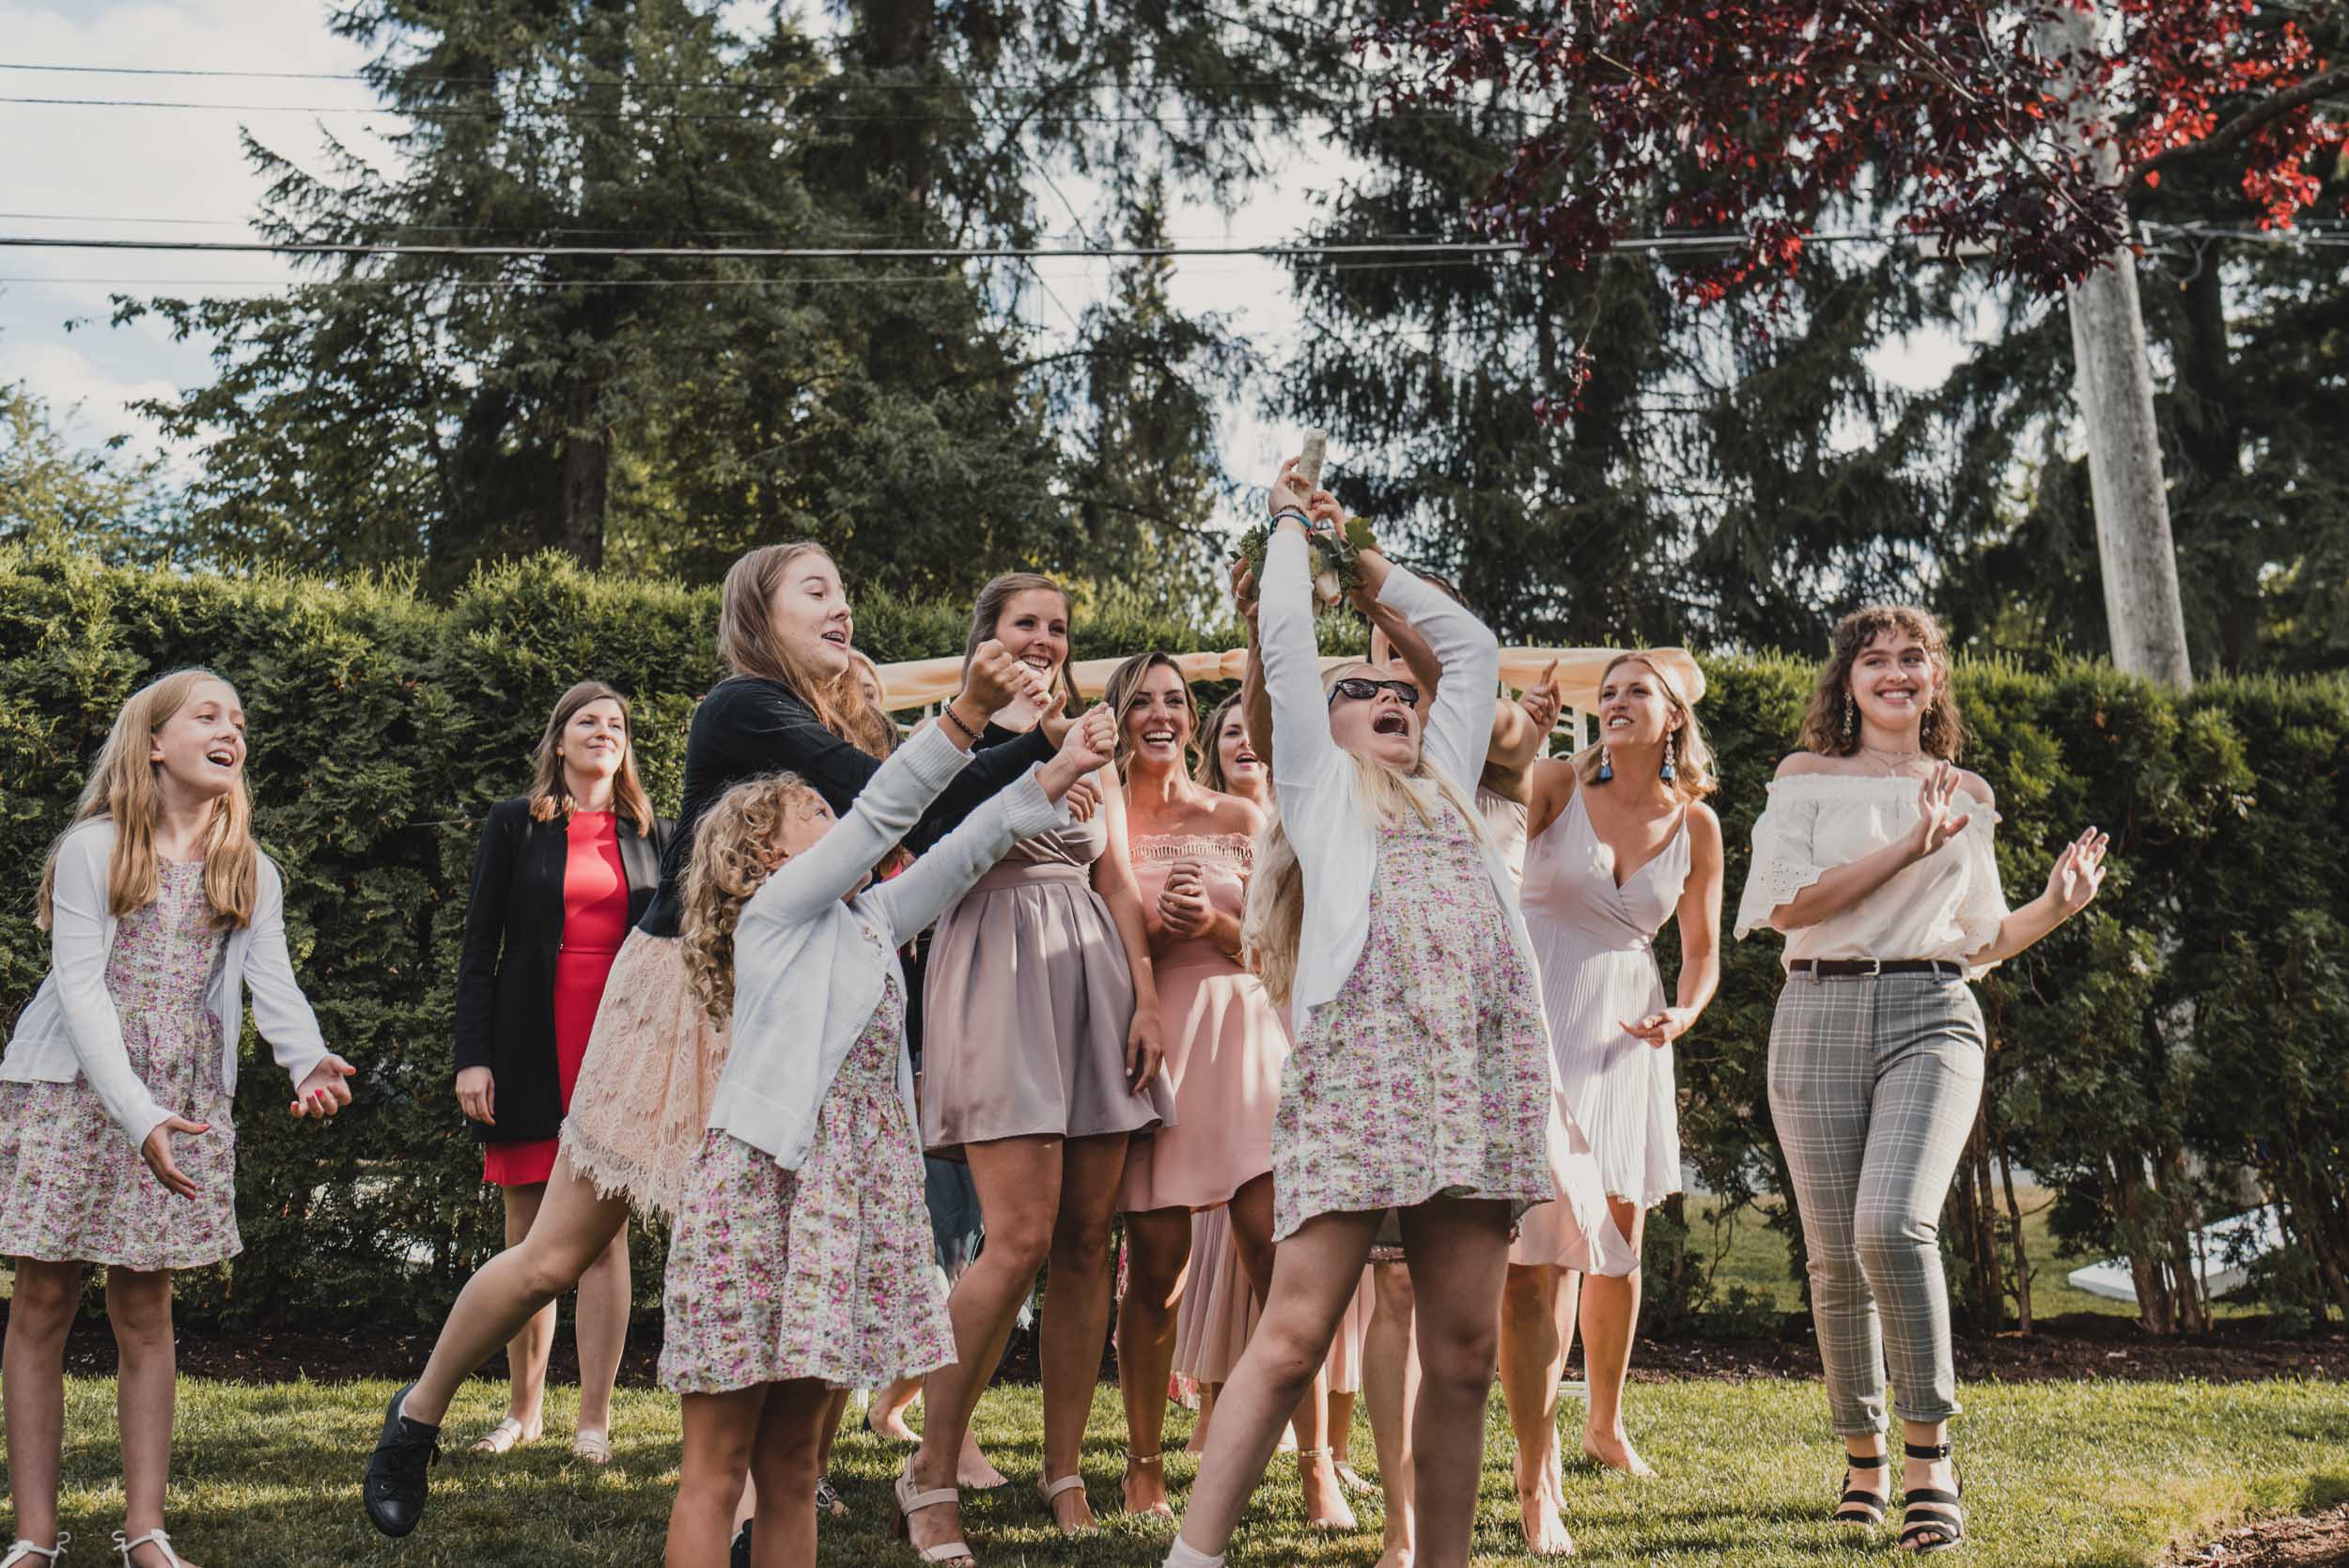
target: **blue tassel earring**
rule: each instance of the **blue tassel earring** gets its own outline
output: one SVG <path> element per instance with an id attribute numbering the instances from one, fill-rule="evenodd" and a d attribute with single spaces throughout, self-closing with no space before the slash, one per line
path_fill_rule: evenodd
<path id="1" fill-rule="evenodd" d="M 1611 750 L 1602 747 L 1602 765 L 1595 778 L 1595 783 L 1605 784 L 1612 781 L 1614 774 L 1611 759 Z"/>
<path id="2" fill-rule="evenodd" d="M 1663 783 L 1672 784 L 1676 779 L 1676 768 L 1672 755 L 1671 743 L 1668 739 L 1658 775 Z"/>

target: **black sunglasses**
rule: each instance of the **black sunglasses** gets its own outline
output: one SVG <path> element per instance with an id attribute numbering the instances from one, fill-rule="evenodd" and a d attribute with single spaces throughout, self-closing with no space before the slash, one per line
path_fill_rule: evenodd
<path id="1" fill-rule="evenodd" d="M 1382 691 L 1392 691 L 1406 706 L 1416 707 L 1420 698 L 1420 690 L 1413 682 L 1400 679 L 1380 680 L 1364 677 L 1346 677 L 1333 682 L 1328 701 L 1332 704 L 1340 695 L 1351 701 L 1371 701 Z"/>

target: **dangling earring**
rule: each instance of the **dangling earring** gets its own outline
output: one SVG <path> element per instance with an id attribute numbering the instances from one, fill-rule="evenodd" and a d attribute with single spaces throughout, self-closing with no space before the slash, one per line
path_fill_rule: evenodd
<path id="1" fill-rule="evenodd" d="M 1612 781 L 1614 774 L 1611 759 L 1611 750 L 1603 746 L 1601 766 L 1594 780 L 1596 784 L 1605 784 Z"/>
<path id="2" fill-rule="evenodd" d="M 1847 691 L 1843 713 L 1842 730 L 1843 742 L 1848 746 L 1855 742 L 1857 730 L 1857 714 L 1856 702 Z"/>
<path id="3" fill-rule="evenodd" d="M 1673 782 L 1677 776 L 1673 754 L 1675 741 L 1672 737 L 1668 737 L 1659 771 L 1659 777 L 1662 782 L 1669 784 Z"/>

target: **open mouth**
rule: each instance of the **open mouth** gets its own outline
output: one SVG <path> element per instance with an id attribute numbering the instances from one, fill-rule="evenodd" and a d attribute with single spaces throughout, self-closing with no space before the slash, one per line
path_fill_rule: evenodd
<path id="1" fill-rule="evenodd" d="M 1237 769 L 1254 768 L 1260 766 L 1260 759 L 1251 750 L 1242 750 L 1234 756 L 1231 763 L 1232 769 Z"/>
<path id="2" fill-rule="evenodd" d="M 1880 700 L 1890 702 L 1905 702 L 1913 700 L 1916 695 L 1915 689 L 1906 687 L 1888 687 L 1879 689 L 1877 694 Z"/>
<path id="3" fill-rule="evenodd" d="M 1154 729 L 1143 732 L 1140 738 L 1144 745 L 1157 746 L 1173 746 L 1175 742 L 1176 737 L 1173 730 Z"/>
<path id="4" fill-rule="evenodd" d="M 1605 726 L 1611 731 L 1630 728 L 1632 722 L 1628 715 L 1620 713 L 1610 717 Z"/>
<path id="5" fill-rule="evenodd" d="M 1382 736 L 1408 737 L 1409 732 L 1409 722 L 1407 716 L 1398 710 L 1391 709 L 1377 716 L 1373 722 L 1373 734 Z"/>
<path id="6" fill-rule="evenodd" d="M 206 754 L 206 760 L 214 766 L 225 768 L 235 768 L 237 759 L 233 748 L 223 746 L 212 748 Z"/>

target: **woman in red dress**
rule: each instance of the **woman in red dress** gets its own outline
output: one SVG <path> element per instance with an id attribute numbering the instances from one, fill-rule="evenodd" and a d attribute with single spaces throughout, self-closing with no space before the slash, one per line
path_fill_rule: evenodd
<path id="1" fill-rule="evenodd" d="M 558 701 L 537 751 L 536 780 L 527 795 L 494 804 L 485 822 L 474 874 L 456 1002 L 456 1094 L 485 1146 L 484 1179 L 501 1188 L 509 1248 L 529 1233 L 553 1165 L 560 1129 L 614 957 L 656 889 L 668 824 L 655 817 L 633 766 L 627 703 L 610 687 L 592 681 L 574 686 Z M 623 1229 L 580 1281 L 576 1327 L 583 1386 L 573 1450 L 593 1463 L 609 1459 L 610 1404 L 630 1311 L 630 1265 Z M 499 1454 L 541 1436 L 545 1377 L 556 1313 L 551 1301 L 508 1343 L 509 1403 L 506 1418 L 474 1443 L 475 1451 Z"/>

